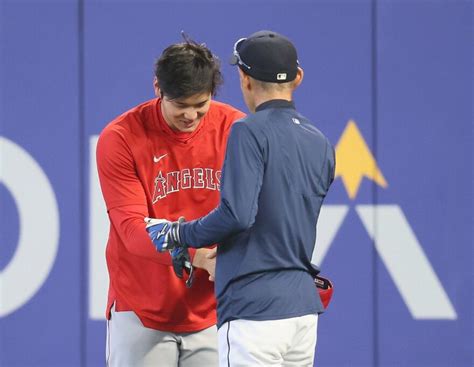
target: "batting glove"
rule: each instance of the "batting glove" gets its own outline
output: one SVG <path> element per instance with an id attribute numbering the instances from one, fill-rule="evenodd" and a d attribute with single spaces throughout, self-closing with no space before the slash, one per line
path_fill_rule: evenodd
<path id="1" fill-rule="evenodd" d="M 188 249 L 186 246 L 178 246 L 169 252 L 172 258 L 174 273 L 180 278 L 183 278 L 183 268 L 188 275 L 186 282 L 186 286 L 189 288 L 192 284 L 194 276 L 193 271 L 194 267 L 192 265 Z"/>
<path id="2" fill-rule="evenodd" d="M 175 273 L 179 278 L 183 278 L 183 268 L 188 275 L 188 279 L 186 281 L 186 286 L 191 287 L 193 279 L 193 268 L 187 246 L 180 242 L 179 231 L 180 224 L 185 220 L 182 216 L 175 223 L 164 219 L 147 218 L 144 219 L 147 224 L 146 229 L 150 238 L 158 251 L 160 252 L 169 251 L 172 259 L 173 267 Z"/>
<path id="3" fill-rule="evenodd" d="M 177 245 L 180 245 L 179 234 L 179 224 L 185 220 L 181 217 L 177 222 L 172 222 L 165 219 L 158 219 L 145 217 L 146 227 L 146 229 L 150 237 L 158 252 L 170 251 L 174 249 Z"/>

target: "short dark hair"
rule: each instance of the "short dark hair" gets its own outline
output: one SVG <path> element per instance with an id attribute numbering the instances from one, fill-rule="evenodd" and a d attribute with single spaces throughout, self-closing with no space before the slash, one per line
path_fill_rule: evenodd
<path id="1" fill-rule="evenodd" d="M 274 91 L 279 92 L 283 92 L 286 90 L 293 90 L 294 81 L 292 81 L 285 83 L 276 83 L 266 82 L 259 80 L 255 79 L 251 77 L 253 80 L 254 84 L 262 90 L 266 92 L 270 92 Z"/>
<path id="2" fill-rule="evenodd" d="M 223 80 L 220 68 L 220 63 L 217 57 L 203 44 L 199 44 L 187 38 L 185 42 L 171 45 L 164 50 L 161 56 L 155 63 L 155 75 L 158 81 L 161 92 L 170 99 L 185 98 L 197 94 L 210 92 L 213 96 L 217 93 L 217 88 L 222 84 Z"/>

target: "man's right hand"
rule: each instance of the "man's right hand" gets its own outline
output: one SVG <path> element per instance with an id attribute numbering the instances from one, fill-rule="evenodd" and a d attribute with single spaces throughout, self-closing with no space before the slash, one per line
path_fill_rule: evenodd
<path id="1" fill-rule="evenodd" d="M 147 223 L 146 228 L 150 238 L 158 251 L 161 252 L 168 251 L 171 255 L 174 272 L 179 278 L 183 278 L 183 269 L 190 275 L 186 281 L 186 286 L 191 287 L 193 280 L 193 266 L 190 261 L 190 257 L 188 247 L 180 242 L 179 233 L 179 225 L 184 221 L 184 217 L 180 217 L 178 221 L 172 222 L 165 219 L 159 219 L 146 217 L 145 222 Z"/>
<path id="2" fill-rule="evenodd" d="M 178 221 L 174 222 L 169 221 L 165 219 L 160 219 L 145 217 L 146 229 L 155 247 L 159 252 L 170 251 L 176 247 L 181 245 L 179 239 L 179 225 L 184 219 L 180 218 Z"/>

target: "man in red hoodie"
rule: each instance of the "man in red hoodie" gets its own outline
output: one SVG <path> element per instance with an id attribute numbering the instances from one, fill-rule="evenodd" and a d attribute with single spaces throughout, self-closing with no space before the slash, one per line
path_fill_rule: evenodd
<path id="1" fill-rule="evenodd" d="M 207 47 L 187 39 L 184 43 L 172 45 L 165 49 L 155 65 L 154 90 L 157 98 L 143 103 L 117 117 L 105 127 L 100 136 L 97 148 L 97 164 L 102 191 L 110 221 L 110 230 L 106 253 L 110 282 L 106 314 L 108 322 L 107 341 L 107 366 L 139 366 L 148 365 L 173 366 L 213 366 L 218 364 L 215 301 L 212 279 L 215 271 L 214 249 L 204 248 L 190 251 L 190 264 L 194 269 L 192 288 L 187 288 L 184 280 L 175 276 L 171 256 L 156 251 L 145 229 L 144 217 L 177 219 L 181 216 L 191 219 L 198 218 L 206 214 L 218 205 L 221 174 L 227 140 L 231 124 L 245 115 L 231 106 L 211 100 L 222 79 L 218 60 Z"/>

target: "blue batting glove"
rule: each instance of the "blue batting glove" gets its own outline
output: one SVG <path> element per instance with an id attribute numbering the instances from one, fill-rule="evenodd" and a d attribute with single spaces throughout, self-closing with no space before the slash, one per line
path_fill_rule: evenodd
<path id="1" fill-rule="evenodd" d="M 147 218 L 144 219 L 147 224 L 146 229 L 158 252 L 163 252 L 168 250 L 172 259 L 173 268 L 175 273 L 179 278 L 183 278 L 183 269 L 188 274 L 188 278 L 186 281 L 186 286 L 191 287 L 193 279 L 193 268 L 187 246 L 180 242 L 179 231 L 180 224 L 185 220 L 181 216 L 178 221 L 173 222 L 163 219 Z"/>
<path id="2" fill-rule="evenodd" d="M 194 275 L 193 272 L 194 269 L 191 260 L 188 249 L 186 246 L 179 245 L 169 252 L 172 258 L 173 268 L 175 273 L 179 278 L 183 278 L 183 269 L 188 275 L 186 282 L 186 286 L 189 288 L 192 284 Z"/>
<path id="3" fill-rule="evenodd" d="M 160 219 L 150 218 L 146 217 L 145 222 L 147 223 L 146 228 L 150 238 L 155 246 L 158 252 L 163 252 L 167 250 L 171 250 L 172 244 L 170 240 L 170 233 L 172 226 L 172 222 L 164 219 Z"/>

